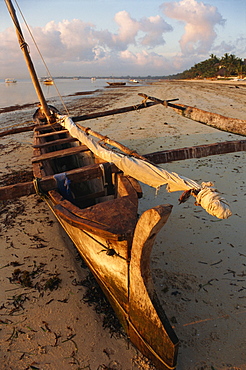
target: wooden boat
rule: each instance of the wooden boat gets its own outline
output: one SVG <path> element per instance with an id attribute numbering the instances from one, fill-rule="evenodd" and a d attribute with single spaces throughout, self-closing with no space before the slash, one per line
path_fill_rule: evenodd
<path id="1" fill-rule="evenodd" d="M 5 81 L 5 83 L 9 83 L 7 84 L 11 83 L 15 83 L 18 81 L 16 79 L 10 78 L 6 78 Z"/>
<path id="2" fill-rule="evenodd" d="M 126 84 L 126 82 L 107 82 L 108 85 L 112 87 L 123 86 L 127 85 Z"/>
<path id="3" fill-rule="evenodd" d="M 127 162 L 124 157 L 122 162 L 126 164 L 126 172 L 119 165 L 111 163 L 91 149 L 94 145 L 87 140 L 88 129 L 85 129 L 84 139 L 71 135 L 69 117 L 65 118 L 68 122 L 64 123 L 55 108 L 47 105 L 30 58 L 28 47 L 24 40 L 11 0 L 5 0 L 16 27 L 20 45 L 24 54 L 41 106 L 34 115 L 37 124 L 34 129 L 34 154 L 32 160 L 35 182 L 28 183 L 12 187 L 16 196 L 32 193 L 34 188 L 44 199 L 76 246 L 81 255 L 91 270 L 114 309 L 130 339 L 135 346 L 155 364 L 158 370 L 176 369 L 179 341 L 169 321 L 155 292 L 150 270 L 150 255 L 157 234 L 167 221 L 172 209 L 171 205 L 160 205 L 145 211 L 138 219 L 138 199 L 142 193 L 139 183 L 127 173 Z M 198 184 L 192 180 L 170 173 L 165 174 L 165 170 L 158 168 L 147 162 L 145 158 L 138 156 L 142 161 L 139 165 L 144 175 L 150 176 L 151 185 L 156 187 L 169 182 L 169 191 L 188 190 L 197 196 L 205 190 L 207 195 L 212 194 L 216 196 L 216 206 L 221 201 L 214 189 L 200 188 Z M 232 214 L 227 206 L 222 204 L 218 210 L 224 219 Z M 135 178 L 137 173 L 134 160 L 130 167 Z M 8 194 L 7 186 L 2 192 Z M 72 130 L 77 127 L 72 120 L 73 124 Z M 133 110 L 132 106 L 126 109 Z"/>
<path id="4" fill-rule="evenodd" d="M 30 57 L 28 47 L 25 41 L 11 0 L 6 0 L 7 6 L 16 28 L 18 38 L 41 106 L 34 115 L 37 125 L 34 129 L 34 155 L 32 159 L 35 189 L 45 200 L 78 249 L 81 255 L 93 273 L 118 316 L 132 343 L 161 370 L 175 369 L 179 342 L 156 295 L 150 273 L 150 255 L 156 236 L 169 217 L 172 205 L 161 205 L 145 211 L 138 220 L 138 198 L 141 194 L 141 189 L 138 182 L 131 177 L 126 175 L 117 167 L 91 152 L 87 146 L 75 137 L 70 136 L 68 130 L 63 128 L 57 121 L 57 110 L 53 107 L 49 107 L 46 102 Z M 25 194 L 27 194 L 29 185 L 32 193 L 33 182 L 25 187 Z"/>
<path id="5" fill-rule="evenodd" d="M 52 78 L 45 78 L 47 79 L 43 79 L 42 82 L 46 85 L 53 85 L 54 83 Z"/>
<path id="6" fill-rule="evenodd" d="M 134 79 L 129 79 L 129 83 L 136 84 L 140 83 L 139 82 L 138 80 Z"/>
<path id="7" fill-rule="evenodd" d="M 139 183 L 131 177 L 126 176 L 114 165 L 108 163 L 95 156 L 87 147 L 73 137 L 59 125 L 52 126 L 45 124 L 41 124 L 34 129 L 34 156 L 32 160 L 34 177 L 40 179 L 51 179 L 54 189 L 46 192 L 44 198 L 76 246 L 81 255 L 91 270 L 105 293 L 133 344 L 155 363 L 158 369 L 174 369 L 176 364 L 178 345 L 178 340 L 154 291 L 149 267 L 151 250 L 156 236 L 169 217 L 172 205 L 163 205 L 147 210 L 138 220 L 138 197 L 142 195 Z"/>

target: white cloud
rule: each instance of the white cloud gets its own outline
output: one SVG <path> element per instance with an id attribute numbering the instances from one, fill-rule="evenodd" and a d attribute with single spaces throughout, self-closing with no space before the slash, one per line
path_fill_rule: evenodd
<path id="1" fill-rule="evenodd" d="M 123 43 L 121 44 L 125 45 L 122 47 L 125 48 L 130 44 L 135 44 L 136 42 L 135 38 L 139 30 L 139 22 L 138 22 L 132 18 L 131 17 L 128 12 L 124 11 L 121 11 L 116 14 L 114 19 L 117 24 L 119 25 L 118 34 L 114 35 L 113 34 L 113 38 L 115 45 Z"/>
<path id="2" fill-rule="evenodd" d="M 107 29 L 101 30 L 97 30 L 95 25 L 78 19 L 74 19 L 70 21 L 66 20 L 59 22 L 51 21 L 43 27 L 30 27 L 35 40 L 47 64 L 51 66 L 51 70 L 57 71 L 61 68 L 65 69 L 66 66 L 80 68 L 83 72 L 83 67 L 89 63 L 98 64 L 97 70 L 106 63 L 114 67 L 122 65 L 129 70 L 127 64 L 133 68 L 134 63 L 137 67 L 145 65 L 149 67 L 152 63 L 151 71 L 156 67 L 160 67 L 164 60 L 163 56 L 145 51 L 159 45 L 165 45 L 164 33 L 172 31 L 172 27 L 160 16 L 145 17 L 138 20 L 131 17 L 129 13 L 125 11 L 121 11 L 115 14 L 114 20 L 118 27 L 117 32 L 113 33 Z M 16 38 L 14 29 L 9 29 L 0 34 L 1 45 L 5 45 L 0 50 L 0 58 L 4 59 L 6 55 L 13 57 L 17 55 L 18 46 L 17 41 L 11 42 Z M 27 42 L 30 46 L 32 58 L 39 66 L 39 59 L 38 54 L 29 35 L 25 33 Z M 139 50 L 134 53 L 129 51 L 129 49 Z M 124 71 L 119 69 L 120 73 L 124 73 Z M 20 54 L 18 58 L 20 61 Z"/>
<path id="3" fill-rule="evenodd" d="M 218 25 L 224 25 L 225 21 L 222 17 L 217 8 L 214 6 L 193 0 L 182 0 L 178 2 L 171 2 L 163 3 L 161 7 L 165 15 L 169 17 L 185 23 L 185 31 L 180 40 L 180 45 L 182 53 L 186 55 L 195 53 L 202 54 L 206 54 L 210 49 L 216 37 L 215 26 Z"/>
<path id="4" fill-rule="evenodd" d="M 126 11 L 121 11 L 115 14 L 114 21 L 118 29 L 114 33 L 107 28 L 99 30 L 94 24 L 79 19 L 65 20 L 59 22 L 51 21 L 43 27 L 31 27 L 32 32 L 42 54 L 50 69 L 52 74 L 68 75 L 72 74 L 89 75 L 94 70 L 93 74 L 104 75 L 113 71 L 114 74 L 163 75 L 179 72 L 197 62 L 201 56 L 207 55 L 211 52 L 216 53 L 214 42 L 216 38 L 216 25 L 223 25 L 225 21 L 215 7 L 196 0 L 181 0 L 176 2 L 170 1 L 162 4 L 161 8 L 165 15 L 171 19 L 175 19 L 184 24 L 184 32 L 180 40 L 180 48 L 168 54 L 168 45 L 164 48 L 166 44 L 165 35 L 169 32 L 176 31 L 163 17 L 159 15 L 135 19 Z M 23 65 L 23 59 L 16 40 L 15 32 L 11 27 L 0 34 L 0 41 L 1 45 L 0 54 L 1 67 L 5 67 L 4 72 L 10 65 L 14 71 L 21 69 L 13 66 L 19 64 Z M 40 69 L 40 60 L 29 36 L 24 32 L 31 50 L 31 54 L 36 66 Z M 221 43 L 216 50 L 231 47 Z M 241 39 L 241 49 L 246 50 Z"/>
<path id="5" fill-rule="evenodd" d="M 157 16 L 153 16 L 148 18 L 142 18 L 140 22 L 140 28 L 144 33 L 145 31 L 145 35 L 141 40 L 141 44 L 145 46 L 152 47 L 154 47 L 158 45 L 164 45 L 165 43 L 165 39 L 164 41 L 163 34 L 165 33 L 173 30 L 172 26 L 168 24 L 165 20 L 158 15 Z"/>

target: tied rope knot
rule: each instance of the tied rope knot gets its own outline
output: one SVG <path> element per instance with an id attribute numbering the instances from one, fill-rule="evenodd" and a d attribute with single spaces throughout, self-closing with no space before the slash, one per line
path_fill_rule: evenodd
<path id="1" fill-rule="evenodd" d="M 196 196 L 196 205 L 199 205 L 203 207 L 207 212 L 213 216 L 215 216 L 220 219 L 226 219 L 232 215 L 232 213 L 227 202 L 213 186 L 214 184 L 211 182 L 203 182 L 201 185 L 201 189 Z"/>

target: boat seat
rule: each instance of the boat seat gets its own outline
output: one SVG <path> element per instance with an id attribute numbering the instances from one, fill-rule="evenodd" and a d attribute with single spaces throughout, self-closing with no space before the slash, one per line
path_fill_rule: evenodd
<path id="1" fill-rule="evenodd" d="M 66 134 L 70 133 L 67 131 L 69 130 L 63 129 L 62 130 L 49 132 L 48 133 L 40 134 L 36 134 L 35 137 L 39 138 L 53 136 L 61 134 Z"/>
<path id="2" fill-rule="evenodd" d="M 45 153 L 38 156 L 32 158 L 32 163 L 43 162 L 41 161 L 48 160 L 58 158 L 66 157 L 67 156 L 74 155 L 79 153 L 84 152 L 89 150 L 87 146 L 83 145 L 78 146 L 72 147 L 69 148 L 53 152 Z"/>
<path id="3" fill-rule="evenodd" d="M 54 140 L 47 142 L 39 144 L 33 145 L 33 148 L 37 148 L 42 149 L 40 148 L 45 148 L 53 146 L 62 145 L 64 144 L 73 142 L 78 141 L 78 139 L 73 137 L 65 137 L 67 138 L 57 139 L 59 140 Z"/>

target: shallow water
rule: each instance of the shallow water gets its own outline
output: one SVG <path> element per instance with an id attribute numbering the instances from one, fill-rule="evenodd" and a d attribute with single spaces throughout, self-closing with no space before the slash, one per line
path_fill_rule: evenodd
<path id="1" fill-rule="evenodd" d="M 34 103 L 38 101 L 36 93 L 31 80 L 29 79 L 18 80 L 16 83 L 5 83 L 4 80 L 0 80 L 0 109 L 3 108 L 17 105 L 21 105 Z M 102 89 L 107 86 L 107 81 L 104 79 L 97 79 L 92 82 L 91 79 L 80 79 L 76 80 L 70 79 L 55 79 L 55 84 L 50 86 L 46 85 L 41 85 L 42 90 L 46 99 L 56 97 L 60 94 L 61 96 L 65 96 L 70 94 L 74 94 L 78 92 L 84 92 L 88 91 L 91 92 L 100 89 Z M 58 95 L 57 88 L 59 92 Z"/>

